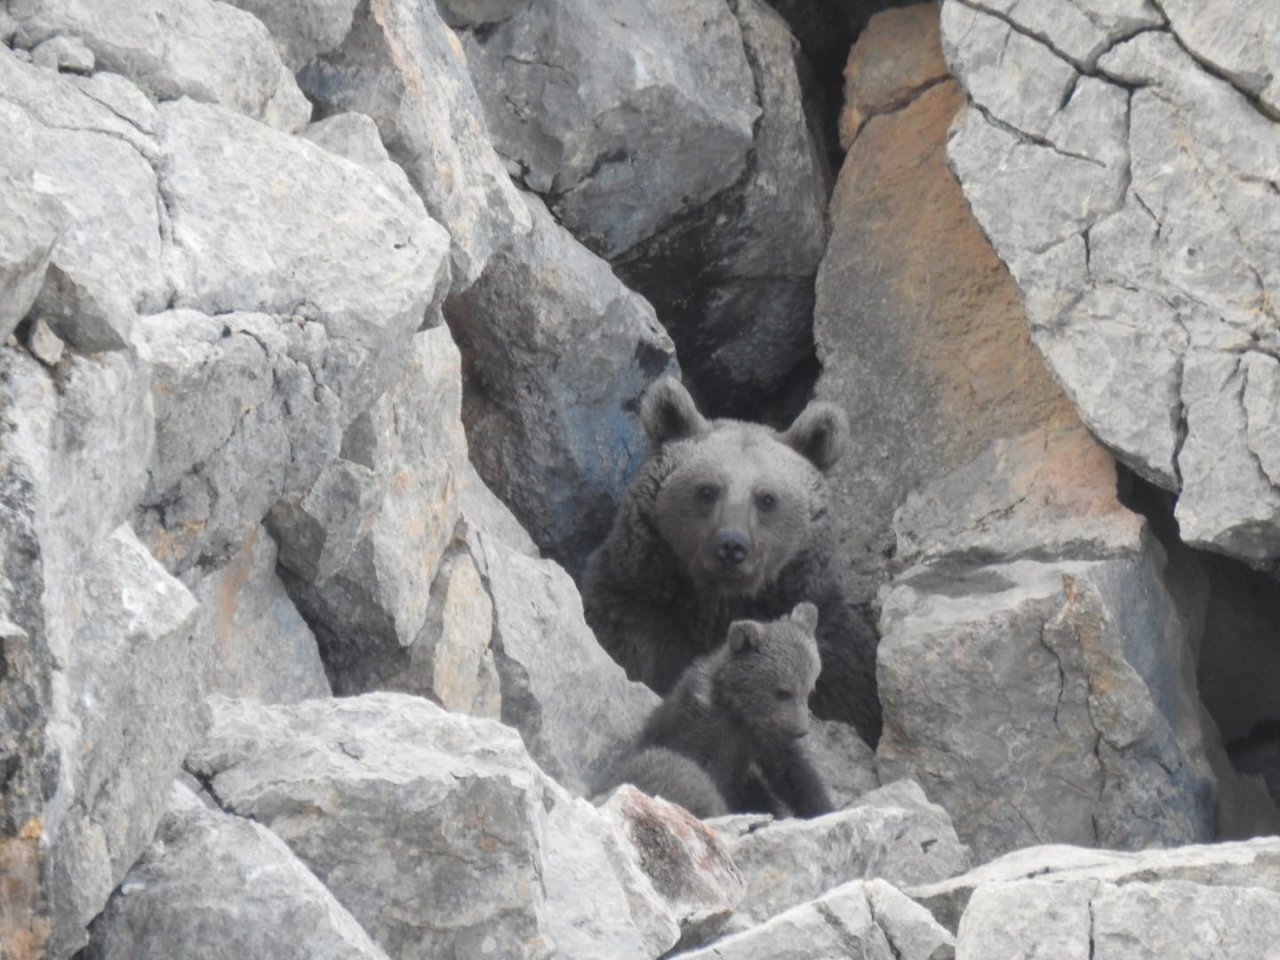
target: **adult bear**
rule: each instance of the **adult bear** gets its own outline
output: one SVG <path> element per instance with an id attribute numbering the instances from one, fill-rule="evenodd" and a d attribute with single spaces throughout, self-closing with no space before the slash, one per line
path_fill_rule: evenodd
<path id="1" fill-rule="evenodd" d="M 640 414 L 651 444 L 650 455 L 626 490 L 610 533 L 588 562 L 582 587 L 586 618 L 601 643 L 630 676 L 666 696 L 692 661 L 725 641 L 729 624 L 736 620 L 768 621 L 784 617 L 800 602 L 811 601 L 819 610 L 818 642 L 823 668 L 809 705 L 819 717 L 851 723 L 872 748 L 878 741 L 882 722 L 875 678 L 875 633 L 844 596 L 833 570 L 834 541 L 825 475 L 844 452 L 849 427 L 844 412 L 830 403 L 812 402 L 785 432 L 736 420 L 703 418 L 682 384 L 665 377 L 648 388 Z"/>

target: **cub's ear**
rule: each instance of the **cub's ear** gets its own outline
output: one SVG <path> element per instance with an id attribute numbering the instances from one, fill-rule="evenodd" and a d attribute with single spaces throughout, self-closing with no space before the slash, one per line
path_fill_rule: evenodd
<path id="1" fill-rule="evenodd" d="M 832 403 L 817 401 L 806 407 L 782 436 L 782 441 L 810 461 L 821 471 L 825 472 L 837 462 L 843 454 L 847 445 L 849 430 L 848 420 L 845 412 Z"/>
<path id="2" fill-rule="evenodd" d="M 804 628 L 806 632 L 811 634 L 815 632 L 818 622 L 818 608 L 811 602 L 800 602 L 793 610 L 790 615 L 790 619 Z"/>
<path id="3" fill-rule="evenodd" d="M 761 624 L 751 621 L 735 621 L 730 625 L 728 633 L 728 643 L 731 651 L 734 655 L 760 649 L 764 634 L 764 628 Z"/>
<path id="4" fill-rule="evenodd" d="M 709 424 L 698 411 L 690 395 L 680 382 L 669 376 L 660 379 L 651 384 L 643 398 L 641 408 L 641 419 L 649 439 L 656 447 L 673 440 L 683 439 L 703 434 L 709 430 Z"/>

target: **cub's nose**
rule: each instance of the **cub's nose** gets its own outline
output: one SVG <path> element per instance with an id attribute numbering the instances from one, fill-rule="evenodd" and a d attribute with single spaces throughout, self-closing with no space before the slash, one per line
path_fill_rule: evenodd
<path id="1" fill-rule="evenodd" d="M 717 535 L 715 542 L 716 555 L 723 567 L 735 567 L 741 565 L 747 558 L 750 552 L 749 543 L 745 535 L 737 532 L 725 532 Z"/>

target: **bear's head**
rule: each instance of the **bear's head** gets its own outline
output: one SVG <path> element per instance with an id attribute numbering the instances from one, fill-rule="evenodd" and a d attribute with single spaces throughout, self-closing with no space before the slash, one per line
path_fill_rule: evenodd
<path id="1" fill-rule="evenodd" d="M 813 526 L 826 523 L 827 495 L 824 474 L 843 454 L 849 426 L 844 412 L 830 403 L 812 402 L 785 431 L 734 420 L 708 420 L 701 415 L 683 385 L 669 377 L 655 382 L 645 394 L 640 415 L 660 465 L 653 511 L 658 532 L 688 575 L 701 587 L 726 595 L 755 595 L 814 540 Z"/>
<path id="2" fill-rule="evenodd" d="M 820 653 L 814 636 L 818 620 L 818 610 L 811 602 L 801 602 L 788 617 L 769 623 L 746 620 L 731 623 L 713 683 L 713 696 L 749 728 L 754 739 L 763 745 L 788 743 L 808 733 L 809 715 L 808 701 L 821 669 Z"/>

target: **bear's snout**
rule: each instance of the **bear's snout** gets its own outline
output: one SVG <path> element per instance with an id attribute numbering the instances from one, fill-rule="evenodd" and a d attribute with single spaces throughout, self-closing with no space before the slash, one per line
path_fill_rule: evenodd
<path id="1" fill-rule="evenodd" d="M 715 555 L 723 568 L 734 568 L 740 566 L 750 556 L 750 542 L 744 534 L 734 531 L 727 531 L 717 534 L 714 543 Z"/>

